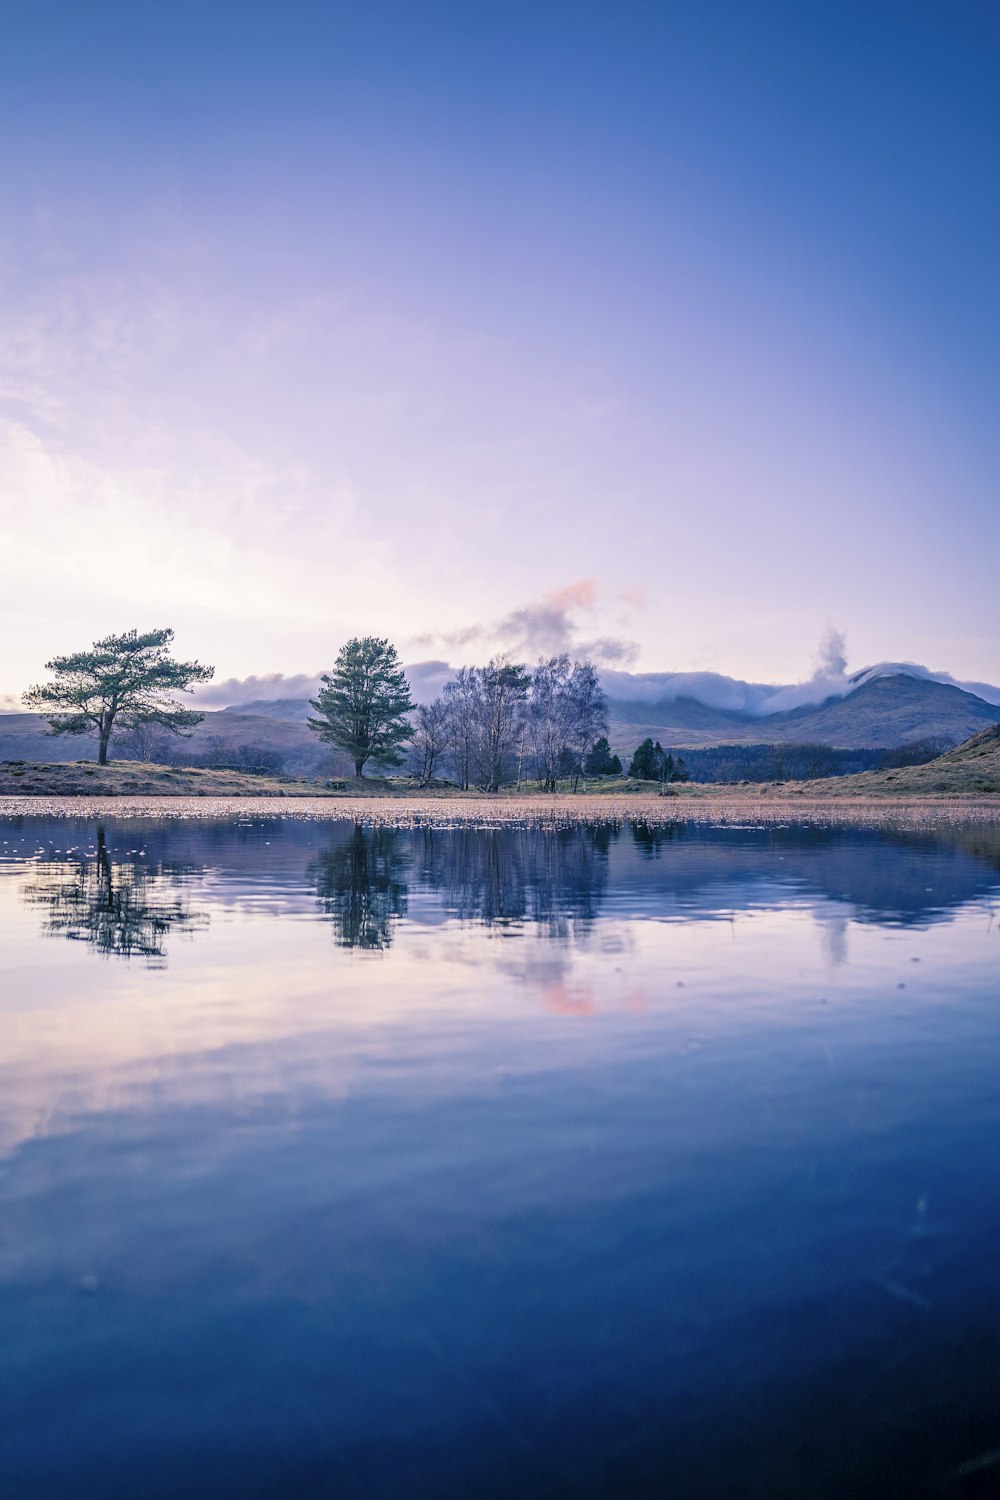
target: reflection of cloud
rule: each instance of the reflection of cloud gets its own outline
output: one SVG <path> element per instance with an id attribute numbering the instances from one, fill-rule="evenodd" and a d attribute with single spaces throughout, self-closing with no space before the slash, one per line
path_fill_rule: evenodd
<path id="1" fill-rule="evenodd" d="M 620 992 L 614 984 L 609 984 L 606 977 L 599 988 L 592 982 L 563 977 L 540 990 L 539 997 L 542 1008 L 552 1013 L 569 1016 L 589 1016 L 619 1006 L 634 1015 L 644 1014 L 648 1007 L 648 993 L 644 988 L 633 986 Z"/>
<path id="2" fill-rule="evenodd" d="M 543 1008 L 554 1013 L 568 1015 L 591 1015 L 596 1013 L 597 1005 L 593 985 L 584 983 L 570 983 L 565 980 L 559 980 L 542 991 L 540 997 Z"/>
<path id="3" fill-rule="evenodd" d="M 850 919 L 846 913 L 839 911 L 833 911 L 828 913 L 818 914 L 817 918 L 821 931 L 821 942 L 822 950 L 831 967 L 840 968 L 848 962 L 848 943 L 847 938 Z"/>

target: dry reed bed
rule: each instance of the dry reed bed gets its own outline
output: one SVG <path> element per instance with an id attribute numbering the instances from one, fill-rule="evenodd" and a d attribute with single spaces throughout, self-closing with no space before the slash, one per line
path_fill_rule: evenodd
<path id="1" fill-rule="evenodd" d="M 736 826 L 791 823 L 880 827 L 939 827 L 1000 823 L 1000 798 L 953 796 L 909 798 L 818 797 L 762 795 L 748 791 L 662 797 L 655 795 L 558 795 L 543 799 L 538 797 L 413 798 L 357 797 L 276 799 L 272 797 L 74 797 L 16 796 L 0 797 L 0 816 L 227 820 L 238 822 L 268 818 L 354 822 L 391 827 L 454 826 L 494 827 L 514 824 L 537 827 L 571 826 L 583 822 L 628 822 L 654 824 L 689 822 Z"/>

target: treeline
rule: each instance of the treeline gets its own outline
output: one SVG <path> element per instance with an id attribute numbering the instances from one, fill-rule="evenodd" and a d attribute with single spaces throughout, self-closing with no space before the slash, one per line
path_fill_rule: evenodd
<path id="1" fill-rule="evenodd" d="M 691 782 L 765 782 L 807 780 L 924 764 L 953 747 L 954 740 L 928 736 L 894 748 L 840 748 L 820 743 L 798 742 L 752 745 L 728 745 L 684 751 L 684 762 Z"/>
<path id="2" fill-rule="evenodd" d="M 483 666 L 462 667 L 436 700 L 417 706 L 394 647 L 386 638 L 366 637 L 347 641 L 329 674 L 324 674 L 307 723 L 325 745 L 351 761 L 360 780 L 369 761 L 385 769 L 407 765 L 424 785 L 444 775 L 462 787 L 496 791 L 506 783 L 535 783 L 550 791 L 561 781 L 625 774 L 621 759 L 609 746 L 606 702 L 595 663 L 563 654 L 539 660 L 533 669 L 500 654 Z M 107 762 L 110 745 L 136 761 L 178 761 L 178 736 L 186 737 L 205 715 L 181 705 L 176 696 L 213 677 L 213 667 L 171 658 L 171 629 L 106 637 L 87 651 L 54 658 L 46 664 L 53 677 L 23 694 L 27 706 L 45 711 L 52 735 L 97 735 L 99 764 Z M 657 782 L 798 780 L 925 763 L 952 746 L 950 741 L 924 738 L 890 750 L 843 750 L 816 743 L 725 746 L 679 753 L 647 738 L 635 749 L 627 771 L 632 778 Z M 237 746 L 213 736 L 198 756 L 185 756 L 184 764 L 271 774 L 291 769 L 280 751 L 254 743 Z"/>
<path id="3" fill-rule="evenodd" d="M 593 662 L 571 660 L 566 654 L 540 660 L 533 670 L 499 655 L 482 667 L 463 667 L 435 701 L 414 708 L 410 738 L 416 772 L 425 784 L 445 773 L 464 790 L 472 786 L 495 791 L 508 781 L 533 781 L 552 791 L 559 781 L 587 775 L 598 742 L 607 732 L 606 700 Z"/>

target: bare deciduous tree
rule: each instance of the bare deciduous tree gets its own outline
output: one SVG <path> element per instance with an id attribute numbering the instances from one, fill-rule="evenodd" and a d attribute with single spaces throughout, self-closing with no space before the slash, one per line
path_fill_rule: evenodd
<path id="1" fill-rule="evenodd" d="M 416 708 L 414 716 L 414 728 L 411 743 L 420 761 L 420 781 L 425 787 L 433 778 L 435 767 L 445 750 L 449 737 L 449 713 L 447 701 L 440 697 L 427 704 L 421 704 Z"/>
<path id="2" fill-rule="evenodd" d="M 530 677 L 523 665 L 514 663 L 505 654 L 494 657 L 485 667 L 478 669 L 477 717 L 480 760 L 479 774 L 482 784 L 492 791 L 497 791 L 503 779 L 506 761 L 517 738 L 521 716 L 530 686 Z"/>
<path id="3" fill-rule="evenodd" d="M 531 678 L 531 691 L 527 717 L 533 750 L 544 789 L 555 791 L 563 752 L 575 737 L 574 704 L 571 688 L 572 677 L 569 656 L 565 655 L 540 660 Z"/>
<path id="4" fill-rule="evenodd" d="M 606 701 L 597 670 L 592 662 L 575 662 L 569 685 L 571 709 L 572 733 L 568 742 L 576 757 L 576 775 L 573 786 L 575 791 L 587 752 L 600 735 L 607 735 L 608 727 Z"/>
<path id="5" fill-rule="evenodd" d="M 162 748 L 162 730 L 160 725 L 154 722 L 143 721 L 114 733 L 111 744 L 115 753 L 127 760 L 148 763 L 154 762 Z"/>
<path id="6" fill-rule="evenodd" d="M 468 789 L 475 773 L 479 714 L 479 686 L 477 669 L 469 667 L 461 667 L 453 681 L 444 686 L 444 697 L 447 709 L 447 746 L 452 757 L 458 782 L 463 790 Z"/>

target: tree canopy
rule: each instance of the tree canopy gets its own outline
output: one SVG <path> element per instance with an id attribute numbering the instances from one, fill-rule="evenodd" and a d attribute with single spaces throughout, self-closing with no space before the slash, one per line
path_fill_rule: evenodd
<path id="1" fill-rule="evenodd" d="M 175 694 L 190 691 L 192 684 L 210 679 L 215 669 L 195 662 L 178 662 L 169 656 L 174 631 L 160 628 L 140 635 L 136 630 L 97 641 L 90 650 L 53 658 L 45 666 L 54 676 L 53 681 L 32 686 L 22 697 L 27 706 L 48 712 L 51 734 L 98 734 L 98 764 L 106 764 L 111 737 L 114 729 L 132 729 L 141 724 L 156 724 L 177 734 L 199 723 L 204 715 L 177 704 Z"/>
<path id="2" fill-rule="evenodd" d="M 638 747 L 632 759 L 629 773 L 633 778 L 647 780 L 657 780 L 661 782 L 685 782 L 689 780 L 689 773 L 682 758 L 678 756 L 676 761 L 671 753 L 664 751 L 659 741 L 654 742 L 648 737 Z"/>
<path id="3" fill-rule="evenodd" d="M 311 705 L 318 717 L 307 719 L 310 728 L 326 742 L 346 752 L 354 761 L 356 777 L 362 778 L 364 766 L 370 758 L 380 765 L 399 765 L 403 759 L 399 748 L 410 738 L 411 730 L 406 716 L 415 708 L 395 647 L 383 638 L 367 637 L 350 639 L 341 649 L 331 673 L 322 675 L 323 687 Z"/>
<path id="4" fill-rule="evenodd" d="M 478 695 L 477 702 L 480 738 L 480 746 L 485 783 L 491 791 L 498 791 L 503 776 L 505 760 L 522 727 L 522 711 L 531 686 L 531 677 L 523 665 L 511 661 L 505 654 L 491 658 L 486 666 L 478 670 Z"/>
<path id="5" fill-rule="evenodd" d="M 428 763 L 450 765 L 463 790 L 475 781 L 482 789 L 496 791 L 506 780 L 536 777 L 545 789 L 555 790 L 560 779 L 571 777 L 577 782 L 588 750 L 597 735 L 607 730 L 606 704 L 596 667 L 589 661 L 572 662 L 567 654 L 539 660 L 533 672 L 504 653 L 491 659 L 484 667 L 463 666 L 443 690 L 442 697 L 420 712 L 413 740 L 413 763 L 425 780 L 429 776 Z"/>
<path id="6" fill-rule="evenodd" d="M 613 754 L 607 737 L 603 735 L 593 743 L 584 761 L 584 773 L 589 776 L 622 775 L 621 760 L 617 754 Z"/>

